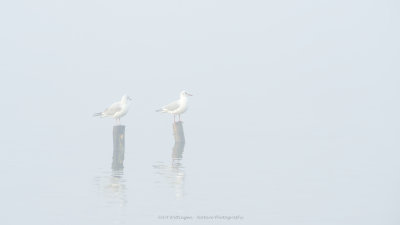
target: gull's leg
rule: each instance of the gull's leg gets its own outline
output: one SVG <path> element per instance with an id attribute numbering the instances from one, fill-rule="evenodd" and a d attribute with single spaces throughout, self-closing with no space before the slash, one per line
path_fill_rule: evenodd
<path id="1" fill-rule="evenodd" d="M 181 121 L 180 114 L 179 115 L 179 121 Z"/>
<path id="2" fill-rule="evenodd" d="M 174 113 L 174 124 L 176 122 L 175 120 L 175 116 L 176 116 Z"/>

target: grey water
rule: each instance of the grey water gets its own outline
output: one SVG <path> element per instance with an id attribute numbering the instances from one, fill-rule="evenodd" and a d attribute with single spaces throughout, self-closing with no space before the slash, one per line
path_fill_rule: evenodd
<path id="1" fill-rule="evenodd" d="M 142 140 L 138 137 L 141 132 L 134 131 L 135 126 L 126 125 L 126 144 L 124 168 L 120 170 L 112 170 L 112 137 L 111 126 L 104 130 L 103 138 L 91 137 L 86 131 L 80 133 L 79 142 L 83 145 L 70 145 L 71 139 L 63 147 L 50 145 L 45 141 L 34 148 L 31 143 L 17 143 L 22 149 L 10 147 L 2 159 L 3 198 L 2 211 L 6 213 L 1 217 L 5 224 L 24 224 L 31 221 L 43 224 L 174 224 L 184 220 L 190 224 L 260 224 L 264 223 L 285 224 L 359 224 L 382 220 L 381 215 L 387 215 L 387 224 L 393 224 L 397 217 L 393 210 L 397 207 L 398 165 L 392 147 L 395 143 L 386 138 L 368 140 L 364 135 L 326 137 L 314 135 L 293 136 L 287 137 L 265 133 L 254 133 L 254 126 L 247 126 L 248 130 L 231 129 L 231 131 L 221 129 L 210 129 L 211 124 L 204 124 L 202 130 L 209 132 L 202 136 L 193 125 L 188 118 L 184 124 L 186 143 L 174 143 L 172 124 L 167 123 L 163 132 L 166 138 L 161 141 Z M 147 138 L 153 137 L 153 133 L 148 130 Z M 226 137 L 222 131 L 231 132 Z"/>
<path id="2" fill-rule="evenodd" d="M 296 1 L 239 1 L 217 0 L 189 1 L 174 0 L 128 1 L 81 0 L 61 1 L 48 0 L 28 1 L 0 1 L 0 225 L 141 224 L 194 224 L 317 225 L 400 225 L 400 163 L 400 119 L 399 94 L 400 6 L 398 1 L 318 1 L 314 0 Z M 91 117 L 122 97 L 125 93 L 132 98 L 129 113 L 120 120 L 125 127 L 124 168 L 113 168 L 113 119 Z M 176 142 L 172 116 L 154 111 L 178 98 L 183 89 L 194 95 L 188 100 L 189 110 L 181 116 L 185 142 Z"/>

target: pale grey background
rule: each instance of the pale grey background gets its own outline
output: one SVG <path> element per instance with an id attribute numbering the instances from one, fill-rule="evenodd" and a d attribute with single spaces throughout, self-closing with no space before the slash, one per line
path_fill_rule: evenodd
<path id="1" fill-rule="evenodd" d="M 400 225 L 399 105 L 400 15 L 399 1 L 312 1 L 243 1 L 213 0 L 191 1 L 178 0 L 116 1 L 73 0 L 67 1 L 16 1 L 0 2 L 0 58 L 1 148 L 0 165 L 1 183 L 0 224 L 176 224 L 182 222 L 156 219 L 158 215 L 242 215 L 243 221 L 191 221 L 190 224 L 205 224 L 338 225 Z M 176 187 L 175 172 L 168 169 L 173 142 L 170 116 L 154 113 L 155 109 L 177 98 L 182 88 L 193 94 L 189 111 L 183 116 L 187 142 L 183 160 L 184 185 Z M 129 114 L 121 120 L 126 125 L 127 145 L 124 175 L 115 185 L 110 169 L 112 152 L 111 131 L 114 121 L 90 117 L 121 97 L 126 92 L 134 99 Z M 176 197 L 176 192 L 182 192 L 185 197 Z"/>

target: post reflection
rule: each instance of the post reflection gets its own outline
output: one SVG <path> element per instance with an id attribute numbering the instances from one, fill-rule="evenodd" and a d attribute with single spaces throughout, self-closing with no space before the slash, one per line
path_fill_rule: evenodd
<path id="1" fill-rule="evenodd" d="M 125 126 L 121 125 L 117 125 L 113 127 L 113 146 L 112 167 L 111 175 L 109 171 L 106 171 L 103 175 L 96 177 L 96 185 L 100 192 L 104 197 L 106 201 L 107 206 L 114 205 L 124 206 L 127 204 L 126 189 L 126 182 L 124 178 L 123 165 L 124 161 L 125 143 Z"/>
<path id="2" fill-rule="evenodd" d="M 184 198 L 184 188 L 185 174 L 183 162 L 183 156 L 185 144 L 185 138 L 184 134 L 183 125 L 181 121 L 173 122 L 173 133 L 175 141 L 174 145 L 172 149 L 171 160 L 169 166 L 162 162 L 158 162 L 154 167 L 158 171 L 155 173 L 165 176 L 170 187 L 174 189 L 176 199 Z"/>
<path id="3" fill-rule="evenodd" d="M 173 175 L 172 178 L 174 179 L 173 183 L 175 191 L 175 194 L 176 198 L 180 198 L 184 197 L 184 187 L 185 173 L 183 163 L 182 161 L 184 148 L 185 144 L 184 142 L 176 142 L 174 145 L 172 152 L 171 159 L 171 171 Z"/>
<path id="4" fill-rule="evenodd" d="M 99 192 L 104 196 L 106 204 L 109 206 L 112 205 L 117 205 L 122 207 L 126 206 L 127 202 L 126 189 L 127 191 L 126 182 L 126 181 L 124 177 L 123 170 L 112 170 L 110 175 L 110 172 L 106 172 L 104 175 L 96 177 L 95 182 Z"/>
<path id="5" fill-rule="evenodd" d="M 99 185 L 102 189 L 104 196 L 105 194 L 107 205 L 115 205 L 125 206 L 127 204 L 126 191 L 126 182 L 124 178 L 123 165 L 124 161 L 125 145 L 125 125 L 117 125 L 113 127 L 113 146 L 112 169 L 111 174 L 107 173 L 104 177 L 98 177 Z"/>

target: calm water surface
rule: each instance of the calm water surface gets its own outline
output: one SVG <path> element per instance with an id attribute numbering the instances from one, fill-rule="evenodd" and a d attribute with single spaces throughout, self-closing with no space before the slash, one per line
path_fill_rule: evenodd
<path id="1" fill-rule="evenodd" d="M 42 224 L 175 224 L 185 221 L 190 224 L 354 224 L 365 221 L 362 216 L 366 211 L 390 216 L 397 203 L 396 174 L 395 160 L 378 152 L 374 146 L 377 142 L 360 138 L 339 137 L 264 135 L 246 131 L 226 130 L 226 135 L 219 129 L 210 130 L 206 133 L 196 132 L 189 122 L 184 124 L 186 143 L 175 143 L 171 128 L 161 131 L 157 134 L 165 133 L 165 138 L 149 142 L 150 132 L 142 139 L 134 139 L 134 126 L 127 126 L 126 137 L 125 168 L 120 170 L 112 170 L 112 132 L 105 132 L 108 139 L 99 142 L 109 146 L 97 145 L 97 149 L 89 147 L 100 140 L 84 136 L 79 141 L 83 146 L 76 146 L 72 142 L 56 149 L 44 142 L 32 143 L 18 143 L 18 148 L 11 148 L 7 159 L 3 159 L 3 195 L 7 206 L 3 206 L 5 224 L 25 224 L 27 220 Z M 33 151 L 39 146 L 43 149 L 40 153 Z"/>

